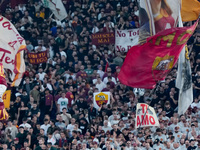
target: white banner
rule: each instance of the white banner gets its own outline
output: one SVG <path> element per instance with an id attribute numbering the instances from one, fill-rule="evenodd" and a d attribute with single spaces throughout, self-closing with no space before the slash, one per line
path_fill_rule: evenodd
<path id="1" fill-rule="evenodd" d="M 1 32 L 0 39 L 0 62 L 2 62 L 4 67 L 5 68 L 9 71 L 11 80 L 13 81 L 12 86 L 18 86 L 20 83 L 23 76 L 23 74 L 25 71 L 25 65 L 23 55 L 24 55 L 24 51 L 26 48 L 25 40 L 22 38 L 12 23 L 8 20 L 2 16 L 0 16 L 0 34 Z"/>
<path id="2" fill-rule="evenodd" d="M 46 7 L 50 8 L 53 13 L 54 14 L 56 18 L 54 19 L 57 19 L 61 21 L 67 17 L 67 13 L 62 1 L 63 0 L 42 0 L 43 4 L 44 2 L 45 7 Z"/>
<path id="3" fill-rule="evenodd" d="M 159 123 L 157 116 L 155 112 L 154 108 L 153 108 L 150 106 L 144 103 L 138 103 L 137 105 L 136 116 L 136 120 L 135 124 L 136 128 L 140 127 L 155 126 L 160 126 Z"/>
<path id="4" fill-rule="evenodd" d="M 130 30 L 116 30 L 115 33 L 115 50 L 118 52 L 128 52 L 129 49 L 133 46 L 138 44 L 139 36 L 139 29 L 132 29 Z"/>
<path id="5" fill-rule="evenodd" d="M 99 109 L 104 102 L 106 105 L 110 104 L 110 92 L 95 92 L 97 93 L 93 93 L 93 103 L 95 108 L 98 109 Z"/>
<path id="6" fill-rule="evenodd" d="M 192 103 L 193 101 L 193 94 L 192 77 L 190 61 L 188 54 L 188 49 L 185 45 L 181 52 L 179 57 L 178 64 L 178 68 L 176 82 L 176 86 L 179 90 L 178 108 L 178 113 L 179 115 L 184 114 Z M 183 27 L 182 18 L 181 20 L 181 15 L 179 15 L 179 27 Z"/>

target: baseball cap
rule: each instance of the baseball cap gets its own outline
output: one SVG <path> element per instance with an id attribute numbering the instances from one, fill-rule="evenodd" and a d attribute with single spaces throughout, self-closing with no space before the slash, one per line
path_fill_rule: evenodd
<path id="1" fill-rule="evenodd" d="M 71 75 L 68 79 L 73 79 Z"/>
<path id="2" fill-rule="evenodd" d="M 15 138 L 14 141 L 19 141 L 19 138 Z"/>
<path id="3" fill-rule="evenodd" d="M 107 130 L 106 134 L 110 134 L 109 130 L 108 132 Z"/>
<path id="4" fill-rule="evenodd" d="M 151 135 L 150 135 L 145 138 L 147 139 L 152 139 Z"/>
<path id="5" fill-rule="evenodd" d="M 161 132 L 161 129 L 159 127 L 157 130 L 156 128 L 156 132 Z"/>
<path id="6" fill-rule="evenodd" d="M 119 3 L 118 2 L 117 7 L 120 7 L 122 5 Z"/>
<path id="7" fill-rule="evenodd" d="M 97 145 L 99 144 L 95 141 L 93 141 L 93 145 Z"/>
<path id="8" fill-rule="evenodd" d="M 138 134 L 142 134 L 142 132 L 138 132 Z"/>
<path id="9" fill-rule="evenodd" d="M 157 139 L 153 142 L 156 144 L 158 144 L 158 142 L 161 142 L 159 141 L 161 140 Z"/>
<path id="10" fill-rule="evenodd" d="M 194 139 L 190 139 L 190 142 L 195 141 Z"/>
<path id="11" fill-rule="evenodd" d="M 177 126 L 176 125 L 175 130 L 179 130 L 179 127 Z"/>

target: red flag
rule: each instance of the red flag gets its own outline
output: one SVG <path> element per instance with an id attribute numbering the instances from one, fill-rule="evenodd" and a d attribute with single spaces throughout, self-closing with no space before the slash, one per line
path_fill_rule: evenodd
<path id="1" fill-rule="evenodd" d="M 109 67 L 109 63 L 107 61 L 105 68 L 105 72 L 107 72 L 107 68 Z"/>
<path id="2" fill-rule="evenodd" d="M 137 88 L 143 88 L 150 89 L 154 88 L 157 82 L 164 79 L 168 73 L 173 67 L 177 61 L 180 53 L 182 49 L 190 37 L 193 33 L 197 25 L 197 21 L 192 27 L 173 28 L 162 31 L 157 34 L 153 36 L 148 38 L 146 43 L 142 45 L 138 45 L 133 47 L 129 50 L 118 77 L 121 83 L 125 84 L 125 85 Z"/>

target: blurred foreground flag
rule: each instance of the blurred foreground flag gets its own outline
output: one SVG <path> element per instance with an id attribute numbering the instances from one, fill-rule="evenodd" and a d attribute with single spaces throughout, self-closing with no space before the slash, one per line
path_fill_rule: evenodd
<path id="1" fill-rule="evenodd" d="M 181 11 L 182 21 L 185 22 L 196 20 L 197 20 L 200 14 L 200 2 L 197 0 L 182 0 L 182 6 Z"/>
<path id="2" fill-rule="evenodd" d="M 61 21 L 67 17 L 67 13 L 62 1 L 63 0 L 42 0 L 42 1 L 44 5 L 44 6 L 50 8 L 56 18 L 57 19 Z"/>
<path id="3" fill-rule="evenodd" d="M 192 35 L 197 25 L 197 21 L 193 26 L 189 27 L 175 28 L 168 29 L 160 32 L 153 36 L 148 38 L 146 44 L 134 46 L 129 50 L 118 77 L 121 83 L 131 87 L 140 88 L 150 89 L 154 88 L 157 82 L 163 80 L 169 72 L 173 67 L 177 61 L 180 53 L 182 49 L 188 40 Z"/>
<path id="4" fill-rule="evenodd" d="M 12 80 L 12 85 L 10 86 L 18 86 L 20 83 L 22 78 L 25 71 L 24 55 L 24 51 L 26 48 L 25 40 L 22 38 L 12 23 L 8 20 L 2 16 L 0 16 L 0 34 L 1 32 L 0 39 L 0 62 L 4 63 L 3 64 L 3 67 L 8 70 L 10 79 Z"/>

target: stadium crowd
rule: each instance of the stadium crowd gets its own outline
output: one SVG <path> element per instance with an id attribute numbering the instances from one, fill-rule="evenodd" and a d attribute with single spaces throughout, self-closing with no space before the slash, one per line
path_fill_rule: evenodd
<path id="1" fill-rule="evenodd" d="M 61 22 L 54 19 L 49 9 L 44 7 L 40 0 L 31 0 L 23 4 L 20 4 L 11 9 L 10 4 L 0 13 L 12 22 L 26 41 L 27 49 L 25 53 L 26 71 L 23 79 L 19 87 L 15 88 L 8 87 L 12 92 L 10 106 L 8 110 L 10 117 L 7 122 L 0 122 L 0 145 L 1 149 L 24 150 L 34 149 L 35 150 L 46 149 L 51 150 L 55 149 L 66 150 L 115 150 L 195 150 L 200 149 L 200 72 L 200 25 L 198 25 L 195 33 L 188 42 L 188 47 L 190 54 L 194 92 L 194 101 L 190 107 L 184 115 L 179 116 L 177 112 L 178 100 L 178 91 L 175 87 L 175 82 L 177 70 L 177 64 L 167 76 L 165 80 L 159 83 L 154 93 L 150 95 L 150 90 L 136 89 L 120 84 L 117 77 L 125 57 L 125 53 L 115 51 L 114 45 L 108 45 L 94 46 L 91 42 L 91 34 L 99 32 L 112 32 L 116 29 L 133 29 L 139 27 L 139 13 L 137 0 L 62 0 L 69 16 Z M 137 129 L 135 127 L 136 105 L 139 102 L 144 102 L 154 107 L 160 123 L 160 127 L 148 127 Z M 93 92 L 107 91 L 111 92 L 111 101 L 109 105 L 103 103 L 98 111 L 93 104 Z M 38 65 L 33 65 L 28 62 L 27 52 L 37 53 L 42 51 L 48 51 L 48 62 Z M 192 21 L 184 24 L 191 25 Z"/>

